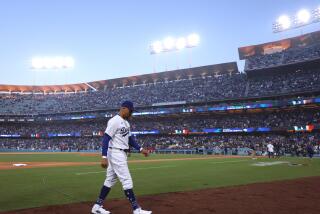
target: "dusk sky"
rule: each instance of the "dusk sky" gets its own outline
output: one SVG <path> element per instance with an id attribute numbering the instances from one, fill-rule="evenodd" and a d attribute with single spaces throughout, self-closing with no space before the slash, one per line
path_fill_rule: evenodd
<path id="1" fill-rule="evenodd" d="M 78 83 L 136 75 L 175 69 L 208 65 L 234 61 L 238 62 L 239 70 L 243 70 L 243 63 L 238 60 L 238 47 L 268 42 L 319 30 L 319 23 L 277 34 L 272 33 L 272 24 L 279 16 L 284 14 L 293 15 L 301 9 L 313 9 L 320 6 L 320 1 L 312 0 L 244 0 L 240 1 L 222 0 L 172 1 L 167 0 L 157 1 L 139 0 L 135 1 L 79 0 L 0 0 L 0 58 L 1 84 L 33 85 Z M 157 55 L 150 55 L 149 46 L 153 41 L 160 40 L 168 36 L 177 37 L 186 36 L 191 33 L 198 33 L 201 39 L 199 46 L 191 49 L 185 49 L 178 52 L 164 53 Z M 31 59 L 35 56 L 72 56 L 75 60 L 75 68 L 68 70 L 45 70 L 38 71 L 30 69 Z"/>

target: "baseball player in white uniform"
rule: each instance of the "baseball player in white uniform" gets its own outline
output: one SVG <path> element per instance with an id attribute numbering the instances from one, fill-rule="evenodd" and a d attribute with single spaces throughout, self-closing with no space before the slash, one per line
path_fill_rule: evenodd
<path id="1" fill-rule="evenodd" d="M 101 165 L 103 168 L 107 168 L 106 178 L 100 192 L 100 194 L 91 211 L 92 214 L 110 214 L 111 212 L 104 209 L 102 205 L 107 196 L 111 189 L 116 183 L 118 178 L 122 185 L 124 192 L 126 196 L 130 202 L 133 210 L 133 214 L 151 214 L 151 211 L 142 210 L 138 204 L 133 191 L 133 184 L 131 176 L 128 168 L 127 159 L 127 153 L 126 153 L 130 146 L 131 146 L 138 150 L 147 157 L 149 152 L 138 145 L 132 135 L 131 137 L 130 126 L 128 120 L 131 116 L 134 110 L 133 102 L 128 101 L 122 102 L 122 104 L 118 115 L 115 116 L 108 121 L 108 124 L 104 135 L 102 149 L 102 158 Z"/>
<path id="2" fill-rule="evenodd" d="M 270 143 L 267 145 L 268 157 L 271 158 L 271 155 L 273 159 L 274 157 L 274 146 Z"/>

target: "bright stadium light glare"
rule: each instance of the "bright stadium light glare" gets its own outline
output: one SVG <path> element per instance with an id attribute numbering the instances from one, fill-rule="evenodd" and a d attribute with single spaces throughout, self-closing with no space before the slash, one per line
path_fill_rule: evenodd
<path id="1" fill-rule="evenodd" d="M 33 57 L 31 64 L 32 62 L 32 68 L 37 69 L 39 69 L 43 67 L 43 65 L 42 58 L 36 57 L 34 59 Z"/>
<path id="2" fill-rule="evenodd" d="M 65 62 L 64 66 L 67 68 L 73 68 L 74 66 L 74 59 L 71 57 L 65 57 L 64 61 L 65 59 L 64 63 Z"/>
<path id="3" fill-rule="evenodd" d="M 279 17 L 277 21 L 279 25 L 280 25 L 282 29 L 286 29 L 290 28 L 291 24 L 291 22 L 290 18 L 286 15 L 283 15 Z"/>
<path id="4" fill-rule="evenodd" d="M 294 15 L 287 16 L 287 15 L 280 16 L 273 24 L 273 32 L 276 33 L 282 32 L 287 30 L 299 28 L 308 25 L 320 22 L 320 6 L 316 8 L 310 10 L 306 9 L 302 9 L 300 10 Z"/>
<path id="5" fill-rule="evenodd" d="M 187 44 L 186 39 L 184 37 L 180 37 L 182 38 L 178 38 L 176 41 L 176 45 L 175 43 L 176 49 L 180 50 L 185 48 Z"/>
<path id="6" fill-rule="evenodd" d="M 68 56 L 66 57 L 56 56 L 58 57 L 36 57 L 32 58 L 31 63 L 32 70 L 33 69 L 60 69 L 65 68 L 63 69 L 69 68 L 73 68 L 75 64 L 74 60 L 73 58 Z"/>
<path id="7" fill-rule="evenodd" d="M 187 44 L 189 47 L 193 47 L 198 45 L 200 41 L 200 38 L 198 34 L 192 33 L 194 34 L 190 34 L 187 38 Z"/>
<path id="8" fill-rule="evenodd" d="M 193 33 L 187 36 L 181 37 L 175 37 L 177 38 L 171 37 L 167 37 L 161 41 L 158 41 L 154 42 L 149 46 L 150 50 L 150 54 L 157 54 L 161 53 L 174 51 L 179 50 L 186 48 L 191 48 L 195 47 L 199 44 L 200 40 L 199 34 Z"/>
<path id="9" fill-rule="evenodd" d="M 62 57 L 56 57 L 54 58 L 55 64 L 55 68 L 60 69 L 61 67 L 62 69 L 64 65 L 64 61 Z"/>
<path id="10" fill-rule="evenodd" d="M 151 48 L 152 52 L 157 53 L 159 53 L 163 51 L 163 46 L 161 42 L 159 41 L 155 41 L 157 42 L 152 43 Z"/>
<path id="11" fill-rule="evenodd" d="M 309 11 L 305 9 L 303 9 L 299 11 L 297 15 L 297 19 L 299 23 L 303 23 L 304 24 L 309 22 L 311 17 L 311 15 Z"/>
<path id="12" fill-rule="evenodd" d="M 52 63 L 50 58 L 49 57 L 45 57 L 44 59 L 43 57 L 43 67 L 47 69 L 50 69 L 52 67 Z"/>
<path id="13" fill-rule="evenodd" d="M 171 50 L 173 49 L 175 44 L 175 40 L 171 37 L 168 37 L 164 39 L 163 44 L 165 49 L 167 50 Z"/>

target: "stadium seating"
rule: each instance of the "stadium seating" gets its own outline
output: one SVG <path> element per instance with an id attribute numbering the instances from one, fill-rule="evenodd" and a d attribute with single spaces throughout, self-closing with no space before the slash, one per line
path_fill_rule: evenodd
<path id="1" fill-rule="evenodd" d="M 199 132 L 206 128 L 237 128 L 268 127 L 280 130 L 281 128 L 286 130 L 290 127 L 297 126 L 304 126 L 309 124 L 320 125 L 320 112 L 315 110 L 296 110 L 292 111 L 288 111 L 257 113 L 217 115 L 188 115 L 177 118 L 168 117 L 158 118 L 155 120 L 142 118 L 138 118 L 132 122 L 132 131 L 153 130 L 159 130 L 161 135 L 137 135 L 139 142 L 151 149 L 186 149 L 199 148 L 214 149 L 218 151 L 226 147 L 232 149 L 249 148 L 253 145 L 263 151 L 268 142 L 281 143 L 286 150 L 286 152 L 290 151 L 292 145 L 304 145 L 308 142 L 312 142 L 316 146 L 320 139 L 320 133 L 299 134 L 295 134 L 288 136 L 284 134 L 277 134 L 273 133 L 263 134 L 261 139 L 261 134 L 241 135 L 226 135 L 222 133 L 214 135 L 186 135 L 180 132 L 176 133 L 176 130 L 198 130 Z M 8 123 L 0 126 L 0 134 L 18 134 L 25 137 L 25 139 L 0 139 L 0 149 L 11 149 L 48 150 L 58 151 L 79 150 L 99 150 L 101 147 L 101 134 L 96 136 L 92 133 L 102 133 L 107 123 L 107 119 L 100 121 L 61 122 L 47 123 Z M 80 132 L 80 136 L 62 137 L 48 137 L 50 133 L 62 134 L 65 133 L 75 133 Z M 29 138 L 33 135 L 38 134 L 38 139 Z"/>
<path id="2" fill-rule="evenodd" d="M 277 94 L 282 94 L 300 92 L 304 92 L 310 90 L 320 90 L 320 72 L 317 70 L 309 70 L 305 71 L 297 71 L 284 74 L 254 77 L 249 78 L 244 74 L 225 75 L 217 77 L 209 77 L 187 80 L 181 80 L 173 82 L 159 82 L 155 84 L 116 88 L 109 90 L 83 93 L 69 94 L 51 94 L 47 95 L 35 94 L 28 95 L 10 94 L 12 95 L 4 94 L 0 95 L 0 114 L 30 114 L 53 113 L 102 109 L 118 108 L 120 104 L 123 100 L 133 100 L 137 106 L 150 106 L 155 103 L 181 101 L 185 101 L 189 103 L 228 99 L 233 99 L 249 97 L 270 96 Z"/>
<path id="3" fill-rule="evenodd" d="M 314 147 L 316 153 L 320 153 L 320 147 L 318 143 L 320 139 L 320 133 L 301 133 L 286 136 L 274 134 L 258 135 L 222 135 L 180 136 L 161 136 L 157 135 L 149 136 L 142 136 L 138 137 L 139 143 L 151 151 L 158 150 L 163 150 L 170 149 L 171 151 L 175 150 L 190 149 L 204 149 L 207 151 L 212 151 L 216 154 L 225 154 L 227 148 L 227 155 L 236 154 L 236 152 L 242 149 L 247 149 L 247 155 L 253 145 L 260 154 L 266 152 L 266 145 L 269 143 L 280 145 L 283 154 L 290 154 L 295 155 L 298 149 L 299 150 L 303 151 L 306 146 L 311 143 Z M 36 151 L 40 150 L 45 151 L 96 151 L 101 149 L 101 138 L 56 138 L 54 139 L 2 139 L 0 142 L 0 148 L 5 151 L 12 149 L 15 151 L 25 151 L 23 150 Z"/>
<path id="4" fill-rule="evenodd" d="M 302 62 L 311 60 L 318 59 L 320 58 L 320 44 L 316 43 L 305 47 L 298 47 L 290 48 L 284 51 L 279 52 L 270 54 L 260 55 L 253 56 L 247 59 L 245 69 L 247 70 L 262 69 L 272 67 Z"/>

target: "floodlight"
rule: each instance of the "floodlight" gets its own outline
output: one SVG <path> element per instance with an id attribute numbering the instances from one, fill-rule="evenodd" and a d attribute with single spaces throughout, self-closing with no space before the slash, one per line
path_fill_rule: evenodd
<path id="1" fill-rule="evenodd" d="M 62 68 L 63 68 L 64 64 L 64 59 L 61 57 L 56 57 L 54 58 L 54 62 L 55 68 L 59 69 Z"/>
<path id="2" fill-rule="evenodd" d="M 286 29 L 290 28 L 291 24 L 291 22 L 290 18 L 286 15 L 283 15 L 279 17 L 277 21 L 279 25 L 280 25 L 282 29 Z"/>
<path id="3" fill-rule="evenodd" d="M 163 51 L 163 46 L 161 42 L 159 41 L 155 41 L 157 42 L 154 42 L 151 46 L 152 51 L 155 53 L 159 53 Z"/>
<path id="4" fill-rule="evenodd" d="M 35 58 L 33 58 L 32 61 L 32 68 L 37 69 L 39 69 L 43 67 L 43 63 L 41 58 L 37 57 Z"/>
<path id="5" fill-rule="evenodd" d="M 171 50 L 173 49 L 175 44 L 175 40 L 171 37 L 166 37 L 168 38 L 164 39 L 163 44 L 165 49 L 167 50 Z"/>
<path id="6" fill-rule="evenodd" d="M 64 57 L 58 56 L 56 57 L 34 57 L 31 62 L 31 67 L 34 69 L 56 69 L 69 68 L 73 68 L 75 63 L 73 58 L 68 56 L 69 57 Z"/>
<path id="7" fill-rule="evenodd" d="M 273 32 L 275 33 L 282 32 L 287 30 L 292 29 L 303 27 L 307 25 L 316 23 L 320 22 L 320 7 L 318 7 L 311 10 L 303 9 L 302 9 L 295 14 L 297 15 L 291 16 L 284 15 L 279 17 L 277 21 L 273 24 Z"/>
<path id="8" fill-rule="evenodd" d="M 186 47 L 187 43 L 185 38 L 184 37 L 180 37 L 182 38 L 178 38 L 176 41 L 176 45 L 175 43 L 176 49 L 180 50 Z"/>
<path id="9" fill-rule="evenodd" d="M 42 61 L 43 63 L 43 67 L 47 69 L 53 68 L 52 67 L 52 63 L 50 58 L 49 57 L 45 57 L 45 59 L 44 57 Z"/>
<path id="10" fill-rule="evenodd" d="M 187 44 L 189 47 L 193 47 L 198 45 L 200 41 L 200 39 L 199 35 L 194 33 L 195 34 L 190 34 L 187 38 Z"/>
<path id="11" fill-rule="evenodd" d="M 198 34 L 194 33 L 193 33 L 188 36 L 176 38 L 172 37 L 166 37 L 164 40 L 155 42 L 150 45 L 150 54 L 157 54 L 163 52 L 169 52 L 179 50 L 186 48 L 191 48 L 195 47 L 199 44 L 200 38 Z"/>
<path id="12" fill-rule="evenodd" d="M 74 66 L 74 59 L 71 57 L 65 57 L 64 60 L 64 67 L 69 68 L 73 68 Z"/>
<path id="13" fill-rule="evenodd" d="M 309 11 L 305 9 L 303 9 L 299 11 L 297 15 L 297 19 L 299 23 L 304 23 L 302 24 L 308 23 L 311 17 L 311 15 Z"/>

